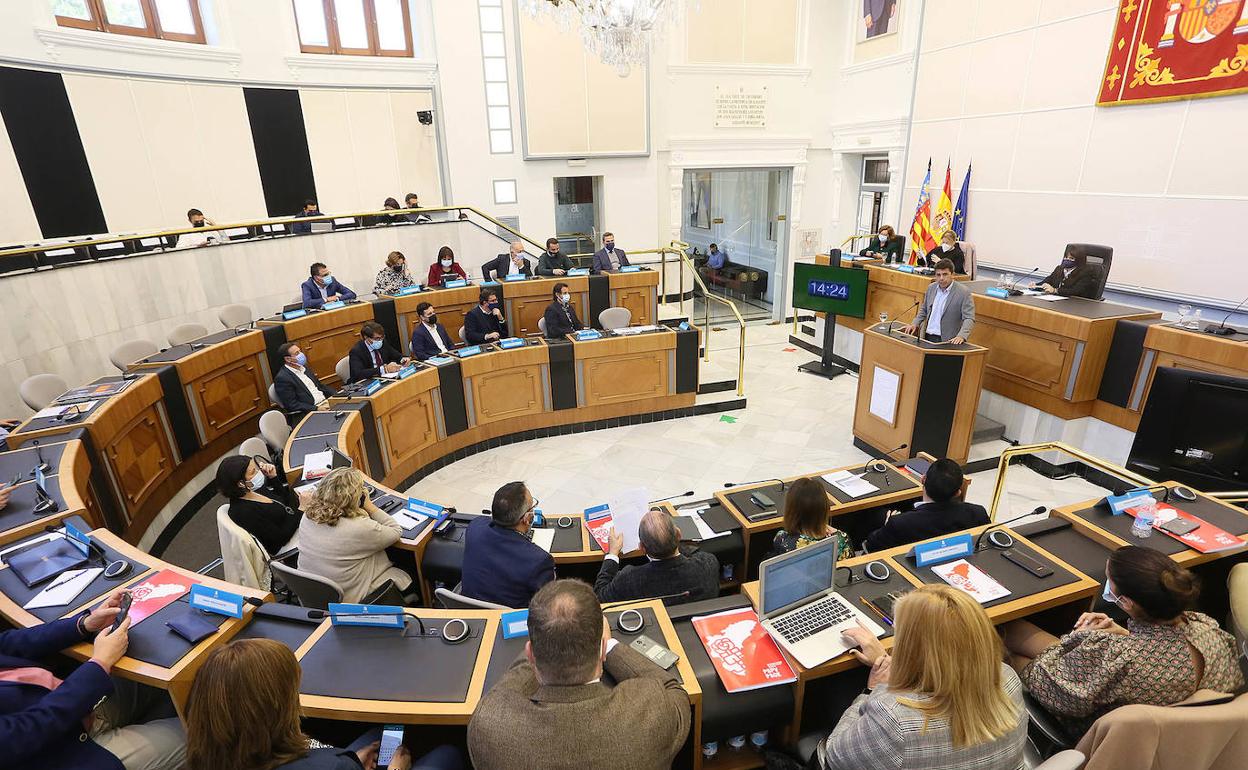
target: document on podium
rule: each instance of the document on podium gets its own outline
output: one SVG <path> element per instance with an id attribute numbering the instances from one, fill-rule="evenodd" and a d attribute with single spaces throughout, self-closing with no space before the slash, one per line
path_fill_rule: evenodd
<path id="1" fill-rule="evenodd" d="M 896 425 L 896 413 L 900 384 L 900 374 L 877 365 L 873 368 L 869 412 L 890 425 Z"/>
<path id="2" fill-rule="evenodd" d="M 878 491 L 879 487 L 865 480 L 859 475 L 854 474 L 847 470 L 842 470 L 822 476 L 829 483 L 851 497 L 856 498 Z"/>

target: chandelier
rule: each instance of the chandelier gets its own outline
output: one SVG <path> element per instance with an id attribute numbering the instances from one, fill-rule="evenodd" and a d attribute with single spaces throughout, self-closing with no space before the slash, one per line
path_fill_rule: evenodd
<path id="1" fill-rule="evenodd" d="M 563 32 L 579 28 L 585 48 L 596 56 L 605 64 L 614 68 L 621 78 L 630 74 L 633 65 L 645 65 L 655 42 L 661 38 L 664 24 L 669 18 L 673 21 L 683 16 L 684 0 L 517 0 L 523 8 L 534 18 L 542 14 L 552 17 Z"/>

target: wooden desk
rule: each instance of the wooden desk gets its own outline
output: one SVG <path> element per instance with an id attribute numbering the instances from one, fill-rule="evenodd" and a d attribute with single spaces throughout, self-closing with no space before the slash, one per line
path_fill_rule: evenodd
<path id="1" fill-rule="evenodd" d="M 837 316 L 837 325 L 860 332 L 878 322 L 881 313 L 887 313 L 889 320 L 910 322 L 917 310 L 916 302 L 921 302 L 934 276 L 906 272 L 883 265 L 881 260 L 852 262 L 843 257 L 842 266 L 847 268 L 859 266 L 868 271 L 868 282 L 865 318 L 860 319 L 844 316 Z M 814 261 L 818 264 L 830 264 L 829 255 L 817 255 Z M 955 275 L 955 280 L 967 281 L 970 277 L 963 275 Z"/>
<path id="2" fill-rule="evenodd" d="M 631 325 L 648 325 L 657 323 L 657 298 L 658 274 L 654 271 L 641 271 L 629 273 L 610 273 L 610 306 L 628 308 L 631 313 Z M 597 318 L 588 318 L 582 315 L 581 320 L 589 326 L 595 326 Z"/>
<path id="3" fill-rule="evenodd" d="M 363 323 L 375 319 L 372 303 L 362 301 L 335 310 L 311 312 L 304 316 L 290 320 L 283 320 L 280 316 L 263 319 L 257 322 L 259 327 L 279 325 L 284 327 L 287 341 L 298 344 L 307 357 L 309 366 L 327 387 L 338 388 L 342 383 L 335 370 L 338 361 L 347 356 L 351 348 L 360 338 L 360 330 Z"/>
<path id="4" fill-rule="evenodd" d="M 90 461 L 81 441 L 71 440 L 59 446 L 59 450 L 54 452 L 52 447 L 46 447 L 41 451 L 46 457 L 51 457 L 56 461 L 49 463 L 52 467 L 45 477 L 58 493 L 52 496 L 61 498 L 57 511 L 32 519 L 26 516 L 13 520 L 9 509 L 0 512 L 0 519 L 6 528 L 0 531 L 0 546 L 42 532 L 45 526 L 55 524 L 70 515 L 80 514 L 94 527 L 98 527 L 102 521 L 98 504 L 93 498 L 89 487 Z M 35 449 L 9 451 L 0 456 L 11 462 L 29 458 L 29 467 L 33 469 L 39 461 Z M 33 495 L 34 479 L 27 473 L 20 484 L 9 487 L 14 495 L 21 495 L 24 500 L 28 491 Z M 0 478 L 0 483 L 11 485 L 12 477 Z"/>
<path id="5" fill-rule="evenodd" d="M 553 300 L 553 287 L 560 282 L 568 284 L 568 290 L 572 297 L 571 304 L 577 315 L 586 325 L 593 325 L 587 316 L 589 305 L 589 276 L 545 278 L 503 283 L 502 290 L 507 312 L 508 328 L 511 336 L 521 336 L 540 333 L 538 323 Z"/>
<path id="6" fill-rule="evenodd" d="M 422 302 L 430 302 L 438 316 L 438 322 L 445 328 L 453 343 L 466 342 L 458 337 L 458 330 L 465 325 L 464 316 L 479 304 L 479 293 L 481 286 L 470 283 L 463 287 L 451 289 L 438 289 L 419 292 L 393 298 L 401 338 L 401 348 L 405 354 L 410 354 L 410 342 L 413 331 L 420 322 L 416 309 Z"/>

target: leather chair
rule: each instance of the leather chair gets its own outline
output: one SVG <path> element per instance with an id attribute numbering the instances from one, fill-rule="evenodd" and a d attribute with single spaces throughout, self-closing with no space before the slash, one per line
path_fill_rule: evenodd
<path id="1" fill-rule="evenodd" d="M 1112 264 L 1113 254 L 1113 247 L 1095 244 L 1079 243 L 1075 244 L 1067 244 L 1066 249 L 1069 250 L 1072 246 L 1082 248 L 1087 256 L 1087 264 L 1097 266 L 1100 271 L 1097 291 L 1095 299 L 1103 299 L 1104 290 Z"/>
<path id="2" fill-rule="evenodd" d="M 172 346 L 182 345 L 203 337 L 207 335 L 208 331 L 206 327 L 200 324 L 194 323 L 186 323 L 176 327 L 169 333 L 168 338 L 169 344 Z"/>
<path id="3" fill-rule="evenodd" d="M 255 537 L 233 521 L 228 515 L 229 503 L 218 506 L 216 517 L 225 580 L 248 587 L 261 589 L 267 591 L 271 589 L 272 577 L 269 568 L 271 559 L 268 553 Z"/>
<path id="4" fill-rule="evenodd" d="M 335 371 L 341 382 L 344 386 L 350 382 L 350 373 L 349 356 L 343 356 L 335 365 Z"/>
<path id="5" fill-rule="evenodd" d="M 458 337 L 463 344 L 467 344 L 465 332 L 466 326 L 461 326 L 458 330 Z"/>
<path id="6" fill-rule="evenodd" d="M 455 591 L 442 587 L 435 589 L 435 597 L 444 609 L 510 609 L 503 605 L 473 598 L 457 593 L 461 586 L 457 585 Z"/>
<path id="7" fill-rule="evenodd" d="M 274 384 L 270 384 L 268 387 L 267 392 L 269 398 L 272 405 L 284 410 L 284 407 L 278 398 Z"/>
<path id="8" fill-rule="evenodd" d="M 298 551 L 294 551 L 273 559 L 269 564 L 274 576 L 293 592 L 300 605 L 311 608 L 327 610 L 330 603 L 342 603 L 342 590 L 337 584 L 330 580 L 306 571 L 300 570 L 289 563 L 297 560 Z M 401 605 L 405 604 L 405 598 L 392 582 L 388 580 L 362 600 L 362 604 L 382 604 Z"/>
<path id="9" fill-rule="evenodd" d="M 1228 627 L 1235 636 L 1239 646 L 1240 655 L 1239 661 L 1246 678 L 1248 678 L 1248 563 L 1240 563 L 1232 568 L 1228 577 L 1229 615 Z"/>
<path id="10" fill-rule="evenodd" d="M 232 304 L 222 307 L 218 312 L 218 317 L 223 326 L 227 328 L 237 328 L 249 325 L 253 320 L 251 308 L 246 305 L 238 304 Z"/>
<path id="11" fill-rule="evenodd" d="M 68 390 L 68 385 L 64 378 L 54 374 L 46 373 L 31 376 L 19 384 L 19 395 L 28 407 L 37 412 L 48 406 L 55 399 Z"/>
<path id="12" fill-rule="evenodd" d="M 284 415 L 279 410 L 269 410 L 262 414 L 259 420 L 259 429 L 262 437 L 269 448 L 272 455 L 282 451 L 291 432 L 290 427 L 287 423 Z"/>
<path id="13" fill-rule="evenodd" d="M 628 327 L 631 322 L 631 312 L 628 308 L 620 307 L 609 307 L 600 312 L 599 317 L 600 326 L 605 330 L 610 330 Z"/>
<path id="14" fill-rule="evenodd" d="M 135 362 L 159 352 L 159 346 L 155 343 L 145 339 L 137 339 L 125 342 L 113 349 L 109 355 L 110 361 L 119 371 L 124 372 Z"/>
<path id="15" fill-rule="evenodd" d="M 270 456 L 269 446 L 264 439 L 257 437 L 251 437 L 242 442 L 239 449 L 239 455 L 249 457 L 261 456 L 266 457 Z"/>
<path id="16" fill-rule="evenodd" d="M 976 272 L 976 248 L 974 243 L 969 241 L 958 241 L 959 246 L 963 252 L 964 256 L 964 267 L 967 275 L 970 280 L 975 280 Z"/>
<path id="17" fill-rule="evenodd" d="M 541 337 L 546 337 L 546 326 L 544 317 L 539 318 L 537 323 L 540 333 Z"/>

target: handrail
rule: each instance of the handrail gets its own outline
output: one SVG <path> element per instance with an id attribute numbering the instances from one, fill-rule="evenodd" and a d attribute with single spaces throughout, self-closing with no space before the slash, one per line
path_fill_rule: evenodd
<path id="1" fill-rule="evenodd" d="M 1011 462 L 1015 457 L 1036 454 L 1048 451 L 1061 451 L 1077 459 L 1094 468 L 1144 486 L 1156 484 L 1153 480 L 1101 459 L 1061 442 L 1047 442 L 1035 444 L 1015 446 L 1002 451 L 999 459 L 997 476 L 989 515 L 991 521 L 996 521 L 999 501 L 1004 488 L 1006 476 Z"/>
<path id="2" fill-rule="evenodd" d="M 1248 490 L 1240 490 L 1236 491 L 1208 492 L 1202 494 L 1219 500 L 1223 502 L 1248 502 Z"/>

